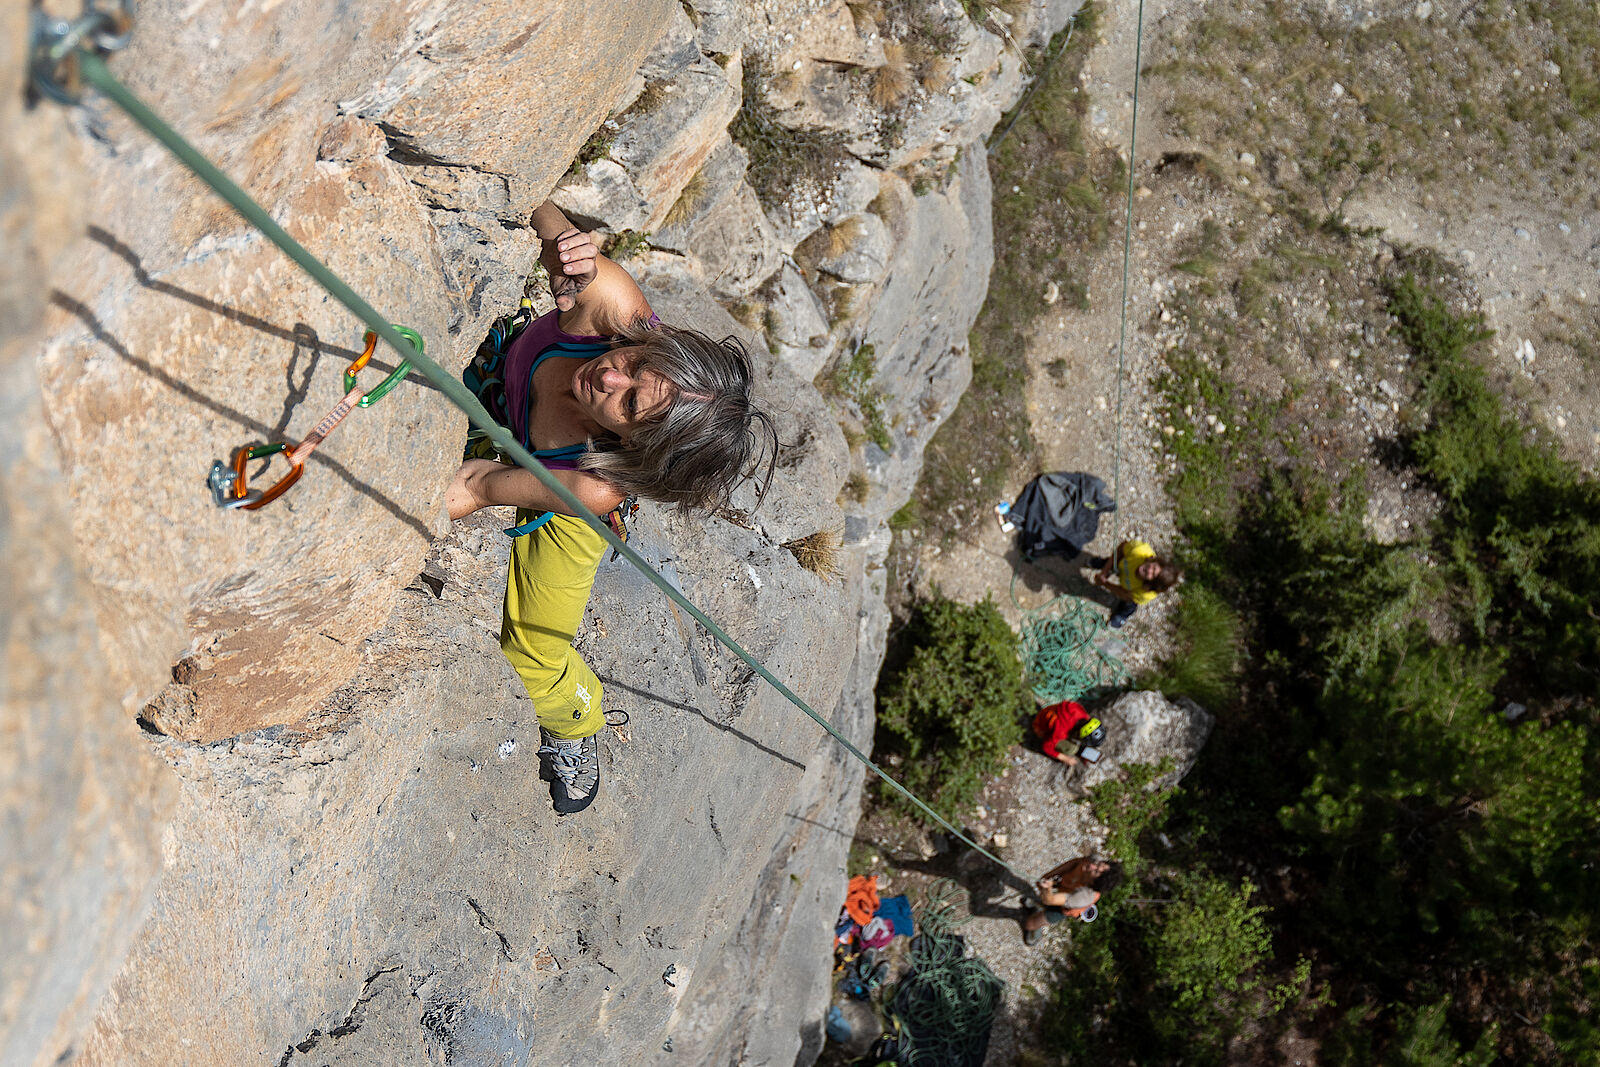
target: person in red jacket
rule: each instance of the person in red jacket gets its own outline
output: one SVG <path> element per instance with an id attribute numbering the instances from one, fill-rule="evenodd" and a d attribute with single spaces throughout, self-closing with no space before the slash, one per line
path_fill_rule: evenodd
<path id="1" fill-rule="evenodd" d="M 1104 730 L 1100 720 L 1093 717 L 1076 701 L 1064 701 L 1040 709 L 1033 721 L 1032 730 L 1041 740 L 1045 755 L 1071 766 L 1079 761 L 1077 756 L 1061 751 L 1059 746 L 1064 742 L 1097 746 L 1104 740 Z"/>

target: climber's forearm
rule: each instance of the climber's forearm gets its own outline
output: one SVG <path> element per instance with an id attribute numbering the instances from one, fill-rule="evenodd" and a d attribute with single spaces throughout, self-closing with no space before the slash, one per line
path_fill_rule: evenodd
<path id="1" fill-rule="evenodd" d="M 533 228 L 540 241 L 547 243 L 552 242 L 565 232 L 577 230 L 560 208 L 547 199 L 533 211 L 532 218 Z"/>

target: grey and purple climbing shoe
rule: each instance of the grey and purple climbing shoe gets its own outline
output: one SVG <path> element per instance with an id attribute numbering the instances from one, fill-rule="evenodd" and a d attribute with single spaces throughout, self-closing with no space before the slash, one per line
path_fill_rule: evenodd
<path id="1" fill-rule="evenodd" d="M 540 727 L 541 747 L 537 750 L 542 759 L 541 778 L 550 781 L 554 810 L 564 816 L 581 811 L 593 801 L 598 791 L 600 771 L 596 736 L 574 739 L 557 739 Z"/>

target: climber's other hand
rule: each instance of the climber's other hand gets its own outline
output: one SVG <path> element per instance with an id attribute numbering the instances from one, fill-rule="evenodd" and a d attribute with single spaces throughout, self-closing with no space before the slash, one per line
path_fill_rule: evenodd
<path id="1" fill-rule="evenodd" d="M 446 489 L 445 501 L 449 517 L 453 521 L 469 515 L 491 503 L 480 494 L 483 476 L 503 469 L 503 465 L 491 460 L 471 459 L 463 463 Z"/>

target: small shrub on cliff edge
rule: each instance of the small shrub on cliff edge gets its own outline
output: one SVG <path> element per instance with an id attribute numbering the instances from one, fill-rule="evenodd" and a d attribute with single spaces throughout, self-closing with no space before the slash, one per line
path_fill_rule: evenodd
<path id="1" fill-rule="evenodd" d="M 900 781 L 951 819 L 971 806 L 986 778 L 1002 769 L 1007 749 L 1022 740 L 1021 714 L 1033 707 L 1023 680 L 1016 636 L 989 598 L 971 607 L 938 595 L 919 607 L 899 637 L 896 663 L 888 664 L 877 691 L 878 718 L 877 749 L 900 756 Z"/>

